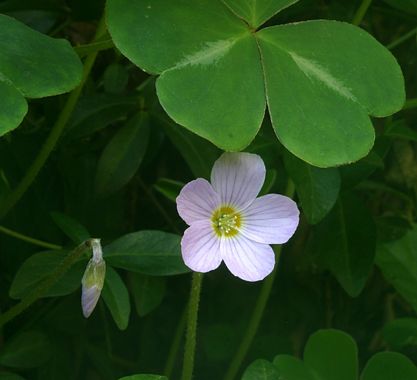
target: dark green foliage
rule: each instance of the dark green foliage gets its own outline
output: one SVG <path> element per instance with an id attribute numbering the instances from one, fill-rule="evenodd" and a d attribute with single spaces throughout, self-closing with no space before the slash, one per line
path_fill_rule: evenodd
<path id="1" fill-rule="evenodd" d="M 175 200 L 184 184 L 198 177 L 209 179 L 212 166 L 223 150 L 243 150 L 260 155 L 266 164 L 266 179 L 260 194 L 282 193 L 293 184 L 302 219 L 295 236 L 284 246 L 266 309 L 236 378 L 246 380 L 417 380 L 417 154 L 417 46 L 416 42 L 417 0 L 373 0 L 359 27 L 350 25 L 363 1 L 337 0 L 88 0 L 0 0 L 0 307 L 0 380 L 180 380 L 191 272 L 181 258 L 181 236 L 187 227 L 178 216 Z M 247 283 L 231 276 L 223 265 L 204 276 L 199 314 L 194 380 L 222 380 L 244 337 L 263 283 Z M 101 297 L 89 320 L 81 312 L 81 279 L 92 253 L 87 250 L 48 289 L 41 289 L 73 249 L 89 238 L 101 238 L 107 270 Z M 93 43 L 93 35 L 105 8 L 106 29 Z M 3 325 L 3 317 L 29 300 L 30 304 Z M 47 143 L 53 140 L 46 161 L 33 171 Z M 93 62 L 92 70 L 82 83 L 82 67 Z M 55 130 L 57 120 L 65 120 L 62 131 Z M 17 193 L 15 205 L 4 212 Z M 404 81 L 408 99 L 404 108 Z"/>

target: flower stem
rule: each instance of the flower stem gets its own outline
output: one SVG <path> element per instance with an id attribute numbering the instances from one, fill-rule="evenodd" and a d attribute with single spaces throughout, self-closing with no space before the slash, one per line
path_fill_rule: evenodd
<path id="1" fill-rule="evenodd" d="M 49 276 L 40 282 L 40 284 L 20 302 L 4 313 L 0 315 L 0 328 L 19 315 L 47 292 L 72 266 L 90 247 L 90 242 L 95 239 L 89 239 L 81 244 L 68 254 Z"/>
<path id="2" fill-rule="evenodd" d="M 196 341 L 196 336 L 198 313 L 199 304 L 203 274 L 201 273 L 194 272 L 192 276 L 192 280 L 190 297 L 188 306 L 187 327 L 184 358 L 183 367 L 182 380 L 191 380 L 193 372 L 194 364 Z"/>
<path id="3" fill-rule="evenodd" d="M 352 21 L 352 24 L 356 25 L 360 25 L 366 13 L 372 2 L 372 0 L 362 0 L 362 2 L 358 9 L 357 10 Z"/>
<path id="4" fill-rule="evenodd" d="M 98 51 L 92 51 L 86 58 L 83 68 L 83 74 L 81 82 L 70 94 L 56 122 L 52 128 L 48 136 L 39 153 L 20 182 L 12 193 L 8 196 L 0 209 L 0 220 L 15 206 L 31 185 L 46 162 L 62 134 L 64 129 L 68 122 L 76 105 L 96 59 Z M 94 40 L 97 40 L 104 32 L 106 28 L 104 17 L 103 17 L 98 26 Z"/>
<path id="5" fill-rule="evenodd" d="M 267 277 L 263 283 L 261 290 L 257 299 L 256 304 L 250 319 L 247 329 L 238 349 L 233 358 L 224 378 L 224 380 L 234 380 L 240 368 L 242 363 L 245 358 L 259 327 L 261 321 L 269 298 L 276 275 L 282 249 L 282 245 L 274 247 L 276 258 L 276 264 L 274 269 L 271 274 Z M 295 190 L 293 182 L 289 179 L 287 184 L 287 188 L 285 192 L 286 196 L 293 198 Z"/>
<path id="6" fill-rule="evenodd" d="M 33 238 L 12 230 L 0 225 L 0 232 L 7 235 L 26 242 L 45 248 L 55 250 L 61 250 L 62 246 L 47 242 Z"/>

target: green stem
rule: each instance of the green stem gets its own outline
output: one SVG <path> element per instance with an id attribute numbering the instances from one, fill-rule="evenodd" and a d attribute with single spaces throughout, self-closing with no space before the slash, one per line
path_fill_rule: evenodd
<path id="1" fill-rule="evenodd" d="M 102 40 L 95 42 L 94 42 L 87 44 L 81 45 L 74 47 L 74 49 L 79 56 L 82 57 L 92 53 L 96 53 L 105 50 L 111 49 L 115 47 L 114 43 L 113 43 L 112 39 L 104 39 L 106 40 Z"/>
<path id="2" fill-rule="evenodd" d="M 56 250 L 61 250 L 62 246 L 47 242 L 33 238 L 30 237 L 17 232 L 0 225 L 0 232 L 15 238 L 32 244 L 35 245 L 49 249 Z"/>
<path id="3" fill-rule="evenodd" d="M 192 281 L 190 297 L 188 306 L 187 325 L 187 329 L 185 347 L 184 360 L 183 365 L 182 380 L 191 380 L 193 374 L 195 353 L 196 341 L 197 324 L 199 303 L 200 297 L 203 274 L 201 273 L 194 272 L 192 276 Z"/>
<path id="4" fill-rule="evenodd" d="M 71 92 L 56 122 L 52 128 L 38 155 L 14 191 L 8 196 L 0 209 L 0 220 L 15 206 L 31 185 L 46 162 L 61 136 L 66 125 L 69 120 L 81 94 L 84 86 L 90 73 L 96 59 L 98 52 L 97 50 L 88 55 L 84 63 L 82 80 L 78 87 Z M 106 28 L 104 18 L 103 17 L 98 26 L 94 40 L 98 39 L 104 32 Z"/>
<path id="5" fill-rule="evenodd" d="M 67 255 L 51 274 L 50 276 L 45 279 L 30 293 L 19 303 L 14 306 L 3 314 L 0 315 L 0 329 L 7 323 L 19 315 L 40 298 L 45 295 L 48 290 L 61 278 L 82 255 L 90 248 L 90 243 L 92 239 L 90 239 L 82 243 Z"/>
<path id="6" fill-rule="evenodd" d="M 406 100 L 405 104 L 404 105 L 403 110 L 405 110 L 415 108 L 417 107 L 417 98 L 412 98 L 414 99 L 410 99 Z"/>
<path id="7" fill-rule="evenodd" d="M 366 13 L 372 2 L 372 0 L 362 0 L 362 2 L 357 11 L 352 21 L 352 24 L 356 25 L 360 25 Z"/>
<path id="8" fill-rule="evenodd" d="M 168 355 L 164 370 L 164 374 L 168 379 L 171 378 L 172 373 L 174 369 L 174 367 L 183 336 L 186 325 L 186 320 L 188 308 L 188 304 L 182 313 L 175 332 L 174 338 L 171 345 Z"/>
<path id="9" fill-rule="evenodd" d="M 392 42 L 390 44 L 386 45 L 386 48 L 390 50 L 394 49 L 394 48 L 411 38 L 415 36 L 417 32 L 417 28 L 415 28 L 410 31 Z"/>
<path id="10" fill-rule="evenodd" d="M 282 248 L 282 244 L 278 246 L 274 247 L 276 258 L 276 264 L 274 269 L 271 274 L 267 277 L 263 283 L 261 290 L 257 299 L 256 304 L 250 319 L 247 329 L 238 349 L 233 358 L 224 378 L 224 380 L 233 380 L 236 376 L 257 332 L 265 310 L 272 288 L 276 276 L 277 270 Z M 285 193 L 288 197 L 293 198 L 295 190 L 293 182 L 289 179 Z"/>

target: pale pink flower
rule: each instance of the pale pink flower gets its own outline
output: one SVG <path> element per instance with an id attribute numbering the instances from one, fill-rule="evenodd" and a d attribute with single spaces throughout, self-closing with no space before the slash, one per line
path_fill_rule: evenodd
<path id="1" fill-rule="evenodd" d="M 277 194 L 269 194 L 256 198 L 265 180 L 265 167 L 262 159 L 257 154 L 243 153 L 224 153 L 214 164 L 211 175 L 211 185 L 207 180 L 200 178 L 193 181 L 184 186 L 176 200 L 178 212 L 182 219 L 190 226 L 185 232 L 181 242 L 183 260 L 190 269 L 197 272 L 208 272 L 217 268 L 223 260 L 229 270 L 236 276 L 247 281 L 260 281 L 273 271 L 275 263 L 275 255 L 269 244 L 282 244 L 288 241 L 297 228 L 299 220 L 299 211 L 295 202 L 288 197 Z"/>

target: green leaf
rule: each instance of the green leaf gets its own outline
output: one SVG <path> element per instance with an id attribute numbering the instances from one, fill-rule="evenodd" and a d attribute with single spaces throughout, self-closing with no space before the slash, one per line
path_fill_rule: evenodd
<path id="1" fill-rule="evenodd" d="M 270 362 L 262 359 L 258 359 L 251 364 L 246 370 L 243 375 L 242 380 L 279 380 L 280 378 L 279 373 L 274 365 Z"/>
<path id="2" fill-rule="evenodd" d="M 118 380 L 168 380 L 168 378 L 164 376 L 147 374 L 136 374 L 138 375 L 133 375 L 121 378 Z"/>
<path id="3" fill-rule="evenodd" d="M 138 169 L 141 163 L 147 148 L 149 137 L 149 127 L 147 114 L 141 112 L 134 117 L 114 135 L 104 150 L 99 160 L 96 175 L 96 186 L 97 192 L 101 195 L 108 195 L 118 190 L 128 183 Z"/>
<path id="4" fill-rule="evenodd" d="M 304 350 L 304 361 L 318 376 L 320 380 L 357 380 L 358 372 L 357 345 L 350 335 L 338 330 L 320 330 L 309 337 Z"/>
<path id="5" fill-rule="evenodd" d="M 88 231 L 84 226 L 74 219 L 65 214 L 58 212 L 51 212 L 50 214 L 56 225 L 76 244 L 79 244 L 91 237 L 90 233 Z"/>
<path id="6" fill-rule="evenodd" d="M 323 221 L 317 225 L 314 235 L 313 248 L 318 255 L 321 266 L 326 269 L 330 270 L 347 293 L 352 297 L 358 296 L 364 287 L 374 262 L 376 241 L 376 228 L 374 222 L 370 213 L 360 199 L 350 194 L 346 194 L 338 201 L 333 209 Z"/>
<path id="7" fill-rule="evenodd" d="M 185 184 L 181 182 L 166 178 L 158 178 L 157 182 L 153 185 L 156 191 L 163 195 L 168 199 L 176 203 L 176 199 L 180 192 L 182 188 Z"/>
<path id="8" fill-rule="evenodd" d="M 278 355 L 274 360 L 274 364 L 278 369 L 281 377 L 286 380 L 317 380 L 315 375 L 302 361 L 294 357 L 287 355 Z"/>
<path id="9" fill-rule="evenodd" d="M 245 19 L 252 28 L 256 29 L 274 15 L 284 9 L 299 1 L 297 0 L 251 0 L 247 1 L 237 0 L 225 0 L 225 3 L 241 18 Z"/>
<path id="10" fill-rule="evenodd" d="M 362 373 L 361 380 L 417 380 L 417 369 L 410 359 L 401 354 L 392 352 L 381 352 L 372 357 L 367 364 Z"/>
<path id="11" fill-rule="evenodd" d="M 378 245 L 377 250 L 376 263 L 389 283 L 391 283 L 398 292 L 408 301 L 415 311 L 417 311 L 417 268 L 416 264 L 417 260 L 417 227 L 415 224 L 412 230 L 407 233 L 404 237 L 398 240 Z"/>
<path id="12" fill-rule="evenodd" d="M 303 22 L 267 28 L 256 31 L 242 20 L 242 16 L 257 26 L 292 1 L 257 1 L 229 0 L 228 6 L 219 1 L 199 0 L 186 0 L 180 3 L 164 0 L 151 4 L 147 1 L 109 0 L 107 10 L 109 30 L 118 49 L 134 63 L 148 72 L 159 74 L 156 85 L 160 103 L 174 121 L 225 150 L 241 150 L 253 140 L 262 122 L 267 101 L 274 129 L 282 144 L 295 155 L 315 166 L 326 167 L 352 162 L 366 156 L 374 143 L 374 132 L 369 116 L 387 116 L 401 109 L 405 98 L 404 83 L 400 67 L 390 52 L 362 29 L 345 23 L 324 20 Z"/>
<path id="13" fill-rule="evenodd" d="M 259 194 L 259 196 L 265 195 L 270 193 L 277 179 L 277 171 L 274 169 L 267 169 L 266 171 L 265 180 L 263 185 Z"/>
<path id="14" fill-rule="evenodd" d="M 9 293 L 11 298 L 17 299 L 21 299 L 33 291 L 39 283 L 47 277 L 57 268 L 68 253 L 65 251 L 48 251 L 38 253 L 28 258 L 19 269 L 14 278 Z M 85 258 L 77 262 L 42 296 L 44 297 L 51 297 L 67 295 L 75 291 L 81 285 L 81 281 L 87 262 Z"/>
<path id="15" fill-rule="evenodd" d="M 133 273 L 129 273 L 129 282 L 132 295 L 133 296 L 137 313 L 141 317 L 147 315 L 160 305 L 165 295 L 166 289 L 166 285 L 165 278 L 161 277 L 156 277 Z"/>
<path id="16" fill-rule="evenodd" d="M 163 118 L 159 117 L 159 121 L 163 123 L 165 133 L 178 150 L 188 165 L 194 176 L 198 178 L 200 177 L 210 179 L 211 169 L 215 161 L 221 154 L 220 150 L 209 142 L 194 134 L 188 131 L 164 117 Z"/>
<path id="17" fill-rule="evenodd" d="M 189 270 L 184 264 L 181 256 L 180 245 L 180 236 L 173 234 L 160 231 L 137 231 L 123 236 L 104 248 L 104 259 L 111 265 L 120 268 L 139 273 L 157 276 L 162 276 L 179 274 L 189 272 Z"/>
<path id="18" fill-rule="evenodd" d="M 364 31 L 354 26 L 340 22 L 319 20 L 267 28 L 257 33 L 264 61 L 269 109 L 276 134 L 285 147 L 295 155 L 316 166 L 326 167 L 355 161 L 365 156 L 370 150 L 374 141 L 374 131 L 368 115 L 380 117 L 389 115 L 401 109 L 405 99 L 403 80 L 400 68 L 391 53 Z"/>
<path id="19" fill-rule="evenodd" d="M 138 101 L 137 97 L 123 97 L 106 94 L 95 94 L 87 96 L 81 98 L 76 107 L 65 135 L 69 139 L 73 139 L 86 136 L 104 128 L 113 123 L 119 121 L 126 119 L 126 115 L 131 113 L 131 111 L 137 109 Z"/>
<path id="20" fill-rule="evenodd" d="M 294 182 L 299 199 L 303 210 L 309 223 L 315 224 L 322 220 L 334 206 L 339 194 L 340 186 L 340 176 L 337 168 L 333 168 L 323 169 L 312 166 L 300 160 L 291 154 L 285 155 L 285 165 L 288 172 Z"/>
<path id="21" fill-rule="evenodd" d="M 2 100 L 0 108 L 0 136 L 17 127 L 27 112 L 27 105 L 25 98 L 38 98 L 60 94 L 70 91 L 78 85 L 82 76 L 82 65 L 79 59 L 67 41 L 54 39 L 38 32 L 10 17 L 0 14 L 0 96 Z"/>
<path id="22" fill-rule="evenodd" d="M 15 368 L 26 369 L 38 367 L 47 362 L 51 354 L 51 346 L 47 337 L 42 333 L 38 331 L 28 331 L 21 333 L 12 339 L 0 352 L 0 365 Z"/>
<path id="23" fill-rule="evenodd" d="M 389 346 L 397 350 L 400 350 L 407 346 L 417 346 L 417 318 L 400 318 L 392 321 L 386 324 L 383 329 L 383 333 L 384 339 L 388 342 Z"/>
<path id="24" fill-rule="evenodd" d="M 110 267 L 107 267 L 104 286 L 102 292 L 102 296 L 116 324 L 120 330 L 125 330 L 128 325 L 130 314 L 130 303 L 128 291 L 123 281 L 117 272 Z"/>
<path id="25" fill-rule="evenodd" d="M 103 77 L 103 81 L 104 87 L 106 92 L 114 94 L 119 94 L 123 92 L 128 82 L 128 78 L 129 78 L 127 70 L 125 66 L 115 63 L 117 64 L 112 64 L 107 67 Z"/>

